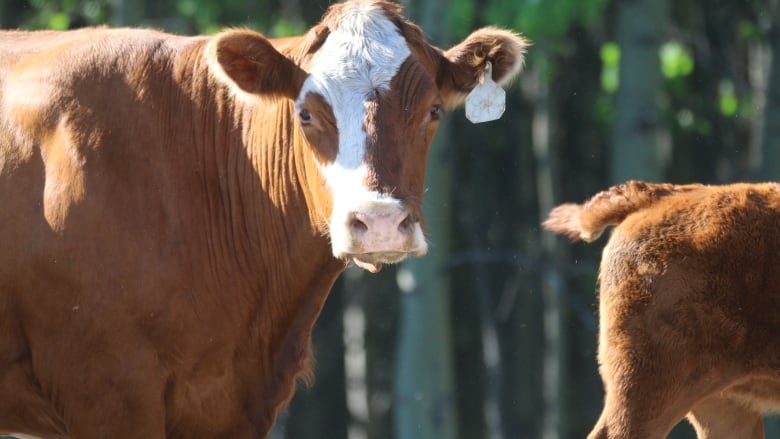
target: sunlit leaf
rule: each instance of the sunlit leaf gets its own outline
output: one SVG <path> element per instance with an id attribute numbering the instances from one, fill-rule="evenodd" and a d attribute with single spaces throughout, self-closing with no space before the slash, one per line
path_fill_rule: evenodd
<path id="1" fill-rule="evenodd" d="M 602 45 L 600 52 L 602 63 L 606 66 L 615 67 L 619 65 L 620 57 L 620 49 L 617 43 L 609 42 Z"/>
<path id="2" fill-rule="evenodd" d="M 602 60 L 601 85 L 603 90 L 609 93 L 614 93 L 619 87 L 619 72 L 620 50 L 619 46 L 611 41 L 602 45 L 600 52 L 601 62 Z"/>
<path id="3" fill-rule="evenodd" d="M 195 0 L 179 0 L 176 5 L 178 12 L 183 15 L 190 17 L 195 15 L 198 6 Z"/>
<path id="4" fill-rule="evenodd" d="M 54 30 L 67 30 L 70 24 L 70 20 L 67 14 L 63 13 L 54 13 L 49 19 L 48 23 L 48 27 Z"/>
<path id="5" fill-rule="evenodd" d="M 61 6 L 62 10 L 67 11 L 71 11 L 75 9 L 77 5 L 77 1 L 75 0 L 62 0 L 61 2 Z"/>
<path id="6" fill-rule="evenodd" d="M 739 102 L 735 94 L 733 83 L 728 80 L 722 80 L 719 85 L 719 108 L 722 115 L 727 116 L 732 116 L 736 114 L 739 107 Z"/>
<path id="7" fill-rule="evenodd" d="M 688 108 L 685 108 L 678 111 L 676 115 L 676 119 L 678 124 L 681 128 L 687 129 L 692 127 L 694 123 L 695 119 L 694 113 Z"/>
<path id="8" fill-rule="evenodd" d="M 305 31 L 305 24 L 300 21 L 293 21 L 284 19 L 280 19 L 275 22 L 270 31 L 269 34 L 274 37 L 286 37 L 290 36 L 303 34 Z"/>
<path id="9" fill-rule="evenodd" d="M 687 76 L 693 72 L 694 62 L 692 57 L 682 45 L 677 42 L 669 42 L 661 46 L 659 53 L 661 64 L 662 73 L 666 78 L 670 79 Z"/>
<path id="10" fill-rule="evenodd" d="M 601 83 L 602 89 L 608 93 L 613 93 L 617 91 L 619 87 L 619 69 L 615 68 L 608 68 L 605 66 L 602 71 L 601 76 Z"/>

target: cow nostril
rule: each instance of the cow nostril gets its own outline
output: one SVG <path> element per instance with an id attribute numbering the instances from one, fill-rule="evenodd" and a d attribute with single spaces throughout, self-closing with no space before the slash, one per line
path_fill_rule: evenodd
<path id="1" fill-rule="evenodd" d="M 360 233 L 362 234 L 367 232 L 368 231 L 368 227 L 364 222 L 359 219 L 353 217 L 350 221 L 349 225 L 351 229 L 354 232 Z"/>
<path id="2" fill-rule="evenodd" d="M 408 231 L 412 228 L 413 222 L 411 215 L 408 215 L 399 223 L 398 228 L 399 231 L 404 232 Z"/>

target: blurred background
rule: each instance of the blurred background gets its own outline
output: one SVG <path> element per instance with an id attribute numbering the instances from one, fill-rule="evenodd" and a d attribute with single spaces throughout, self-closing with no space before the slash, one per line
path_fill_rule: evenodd
<path id="1" fill-rule="evenodd" d="M 475 125 L 467 121 L 461 109 L 445 116 L 431 153 L 425 203 L 432 250 L 425 258 L 385 268 L 377 275 L 348 268 L 331 295 L 315 330 L 316 384 L 300 391 L 278 420 L 273 439 L 435 439 L 584 438 L 600 413 L 603 394 L 596 364 L 597 301 L 596 288 L 598 261 L 605 239 L 591 245 L 570 244 L 539 229 L 550 207 L 565 201 L 580 201 L 611 185 L 633 178 L 654 181 L 719 183 L 778 179 L 780 168 L 780 0 L 406 0 L 406 16 L 421 25 L 432 43 L 446 49 L 480 26 L 493 25 L 514 29 L 532 39 L 524 73 L 507 93 L 507 109 L 502 120 Z M 328 0 L 1 0 L 0 24 L 3 28 L 64 29 L 100 24 L 154 27 L 181 34 L 212 33 L 226 26 L 245 26 L 275 37 L 299 34 L 323 16 Z M 695 437 L 685 422 L 672 432 L 674 439 Z M 774 420 L 768 420 L 767 437 L 780 437 Z"/>

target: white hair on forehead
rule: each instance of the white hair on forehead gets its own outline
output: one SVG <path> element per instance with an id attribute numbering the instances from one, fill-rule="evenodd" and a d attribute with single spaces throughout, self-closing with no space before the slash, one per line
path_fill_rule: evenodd
<path id="1" fill-rule="evenodd" d="M 375 89 L 387 89 L 400 64 L 409 56 L 410 50 L 396 25 L 386 17 L 384 10 L 376 4 L 358 3 L 344 9 L 324 44 L 316 54 L 312 71 L 313 75 L 322 75 L 333 80 L 350 80 L 349 86 L 360 88 L 365 94 Z"/>
<path id="2" fill-rule="evenodd" d="M 370 72 L 375 71 L 380 75 L 385 74 L 391 74 L 391 76 L 376 78 L 375 82 L 382 83 L 390 81 L 396 69 L 389 71 L 388 67 L 394 67 L 395 61 L 399 56 L 408 56 L 408 48 L 395 24 L 388 19 L 381 8 L 375 5 L 363 4 L 358 4 L 344 12 L 335 31 L 337 43 L 344 51 L 341 55 L 360 62 L 359 68 L 363 67 Z"/>

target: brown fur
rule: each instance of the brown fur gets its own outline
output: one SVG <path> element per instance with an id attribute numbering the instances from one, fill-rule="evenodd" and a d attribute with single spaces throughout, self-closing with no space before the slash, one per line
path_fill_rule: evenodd
<path id="1" fill-rule="evenodd" d="M 600 312 L 599 362 L 606 393 L 603 412 L 589 439 L 663 438 L 678 421 L 687 416 L 701 439 L 726 438 L 763 438 L 762 412 L 780 410 L 780 350 L 776 342 L 780 322 L 780 185 L 772 183 L 717 186 L 656 184 L 631 182 L 600 193 L 581 205 L 565 204 L 554 209 L 543 226 L 574 239 L 594 240 L 608 224 L 617 224 L 603 253 L 600 271 Z"/>
<path id="2" fill-rule="evenodd" d="M 310 334 L 325 298 L 346 262 L 334 258 L 327 238 L 329 197 L 313 156 L 329 160 L 338 147 L 332 111 L 320 98 L 310 102 L 327 127 L 308 128 L 305 137 L 294 115 L 292 99 L 297 96 L 313 54 L 323 43 L 343 4 L 333 7 L 321 24 L 302 37 L 271 40 L 249 30 L 229 30 L 211 37 L 182 37 L 148 30 L 96 28 L 67 32 L 0 32 L 0 431 L 25 433 L 48 438 L 259 438 L 269 433 L 277 412 L 292 397 L 297 377 L 311 377 Z M 398 16 L 395 5 L 379 2 L 403 34 L 414 35 L 414 74 L 398 81 L 398 96 L 385 96 L 367 122 L 372 133 L 371 166 L 389 165 L 376 175 L 375 188 L 399 191 L 410 210 L 420 215 L 425 159 L 435 125 L 427 116 L 433 98 L 445 100 L 452 92 L 435 81 L 450 69 L 469 70 L 447 61 L 442 52 L 424 42 L 418 29 Z M 506 40 L 490 56 L 509 58 L 521 53 L 525 43 L 520 37 Z M 383 108 L 411 108 L 413 117 Z M 409 90 L 423 91 L 417 101 Z"/>

